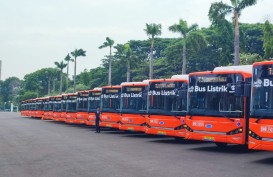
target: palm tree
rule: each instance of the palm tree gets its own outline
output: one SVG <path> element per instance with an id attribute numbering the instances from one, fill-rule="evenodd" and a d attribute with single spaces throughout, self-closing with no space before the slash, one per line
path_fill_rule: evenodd
<path id="1" fill-rule="evenodd" d="M 58 67 L 56 68 L 60 69 L 60 94 L 62 94 L 62 83 L 63 69 L 68 65 L 66 64 L 62 61 L 61 62 L 57 62 L 53 63 Z"/>
<path id="2" fill-rule="evenodd" d="M 112 48 L 114 44 L 114 40 L 113 40 L 108 37 L 106 37 L 106 41 L 100 46 L 99 45 L 99 49 L 106 48 L 104 47 L 109 47 L 110 50 L 109 63 L 108 79 L 108 85 L 111 85 L 111 81 L 112 67 Z"/>
<path id="3" fill-rule="evenodd" d="M 69 63 L 70 61 L 73 62 L 75 61 L 70 57 L 69 52 L 66 57 L 64 59 L 67 63 L 67 72 L 66 85 L 66 92 L 68 90 L 68 86 L 69 76 Z"/>
<path id="4" fill-rule="evenodd" d="M 77 57 L 82 56 L 86 56 L 86 51 L 85 51 L 82 49 L 76 49 L 72 52 L 71 53 L 71 54 L 74 58 L 74 79 L 73 77 L 74 81 L 73 88 L 74 94 L 76 91 L 76 63 L 77 63 L 76 61 Z"/>
<path id="5" fill-rule="evenodd" d="M 182 54 L 182 74 L 186 74 L 186 57 L 187 43 L 191 42 L 195 42 L 196 41 L 201 40 L 200 42 L 204 43 L 205 38 L 202 38 L 202 35 L 198 35 L 198 33 L 193 33 L 197 30 L 198 26 L 197 24 L 194 24 L 190 26 L 188 26 L 187 22 L 181 19 L 180 19 L 178 24 L 175 24 L 169 27 L 169 29 L 170 31 L 180 33 L 182 37 L 182 47 L 183 45 Z"/>
<path id="6" fill-rule="evenodd" d="M 151 41 L 150 54 L 149 73 L 149 79 L 152 79 L 153 77 L 153 54 L 154 44 L 154 40 L 155 36 L 157 36 L 161 35 L 161 24 L 157 24 L 151 23 L 153 24 L 147 24 L 146 22 L 146 28 L 144 30 L 148 36 L 151 36 Z"/>
<path id="7" fill-rule="evenodd" d="M 229 0 L 231 1 L 231 5 L 226 4 L 221 1 L 221 2 L 212 3 L 212 4 L 209 10 L 209 19 L 212 21 L 216 21 L 220 19 L 224 19 L 227 14 L 233 13 L 233 17 L 235 25 L 234 40 L 234 65 L 239 65 L 240 61 L 239 50 L 239 24 L 238 19 L 242 12 L 242 10 L 249 6 L 251 6 L 257 3 L 257 0 Z"/>

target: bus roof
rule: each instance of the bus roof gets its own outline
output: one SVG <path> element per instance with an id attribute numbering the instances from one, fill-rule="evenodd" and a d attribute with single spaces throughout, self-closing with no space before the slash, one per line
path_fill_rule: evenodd
<path id="1" fill-rule="evenodd" d="M 269 60 L 271 61 L 267 61 L 257 62 L 253 63 L 253 66 L 268 65 L 273 64 L 273 60 Z"/>
<path id="2" fill-rule="evenodd" d="M 251 75 L 252 71 L 252 65 L 242 65 L 238 66 L 230 66 L 218 67 L 214 68 L 213 72 L 218 71 L 216 72 L 221 71 L 227 72 L 230 71 L 242 71 L 248 73 L 250 73 Z"/>
<path id="3" fill-rule="evenodd" d="M 108 89 L 115 88 L 121 88 L 121 86 L 119 85 L 116 85 L 112 86 L 103 86 L 102 89 L 107 89 L 110 88 Z"/>
<path id="4" fill-rule="evenodd" d="M 121 86 L 146 86 L 149 84 L 146 82 L 125 82 L 121 83 Z"/>
<path id="5" fill-rule="evenodd" d="M 185 75 L 187 74 L 183 75 L 174 75 L 170 78 L 173 79 L 181 79 L 188 80 L 189 79 L 189 75 Z"/>

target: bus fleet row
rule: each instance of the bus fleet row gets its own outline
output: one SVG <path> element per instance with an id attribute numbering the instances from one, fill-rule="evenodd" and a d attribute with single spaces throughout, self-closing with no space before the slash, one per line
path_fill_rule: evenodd
<path id="1" fill-rule="evenodd" d="M 101 127 L 110 127 L 125 130 L 143 132 L 147 134 L 165 135 L 180 138 L 215 142 L 217 146 L 223 147 L 229 144 L 233 144 L 248 145 L 249 149 L 269 150 L 273 151 L 273 61 L 256 62 L 252 65 L 238 66 L 216 67 L 213 71 L 195 72 L 188 75 L 176 75 L 169 79 L 161 79 L 145 80 L 142 82 L 127 82 L 117 86 L 106 86 L 85 91 L 33 99 L 23 101 L 21 105 L 21 115 L 40 118 L 44 120 L 48 119 L 70 123 L 78 124 L 95 125 L 95 112 L 97 107 L 101 107 Z"/>

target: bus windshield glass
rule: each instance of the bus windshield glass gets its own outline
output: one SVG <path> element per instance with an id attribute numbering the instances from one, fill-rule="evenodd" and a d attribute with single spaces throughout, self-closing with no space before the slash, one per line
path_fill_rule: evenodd
<path id="1" fill-rule="evenodd" d="M 101 92 L 91 92 L 89 93 L 88 102 L 88 112 L 95 112 L 96 110 L 96 108 L 100 107 L 100 104 Z"/>
<path id="2" fill-rule="evenodd" d="M 252 89 L 252 94 L 251 115 L 255 117 L 271 118 L 272 119 L 273 118 L 272 113 L 273 115 L 273 70 L 272 72 L 273 65 L 263 65 L 261 66 L 254 66 L 253 80 Z"/>
<path id="3" fill-rule="evenodd" d="M 77 110 L 80 111 L 87 112 L 88 100 L 88 93 L 80 93 L 80 94 L 77 99 Z"/>
<path id="4" fill-rule="evenodd" d="M 102 90 L 101 100 L 102 102 L 102 111 L 105 112 L 119 112 L 120 110 L 120 88 L 107 88 Z"/>
<path id="5" fill-rule="evenodd" d="M 206 75 L 196 75 L 190 76 L 189 85 L 189 114 L 192 115 L 217 116 L 226 117 L 230 117 L 243 118 L 243 100 L 244 102 L 243 96 L 235 96 L 235 88 L 236 82 L 244 81 L 241 74 L 208 74 Z"/>
<path id="6" fill-rule="evenodd" d="M 61 112 L 61 99 L 60 98 L 56 98 L 56 102 L 55 100 L 53 110 L 55 112 Z"/>
<path id="7" fill-rule="evenodd" d="M 77 96 L 76 95 L 74 96 L 68 96 L 66 103 L 67 103 L 67 112 L 76 112 L 76 106 L 77 100 Z"/>
<path id="8" fill-rule="evenodd" d="M 186 82 L 178 81 L 172 81 L 170 82 L 151 82 L 149 87 L 148 94 L 148 99 L 149 104 L 148 111 L 151 114 L 175 115 L 184 115 L 186 114 L 187 106 L 187 84 Z"/>
<path id="9" fill-rule="evenodd" d="M 124 86 L 123 88 L 122 86 L 121 101 L 121 106 L 122 104 L 121 111 L 123 113 L 146 113 L 147 107 L 147 99 L 144 98 L 144 92 L 146 87 L 144 86 Z"/>
<path id="10" fill-rule="evenodd" d="M 42 100 L 38 100 L 36 103 L 37 107 L 37 110 L 43 110 L 44 109 L 44 105 Z"/>

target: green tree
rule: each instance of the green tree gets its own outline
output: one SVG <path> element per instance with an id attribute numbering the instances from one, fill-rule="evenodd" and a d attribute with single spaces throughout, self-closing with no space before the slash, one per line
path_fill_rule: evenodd
<path id="1" fill-rule="evenodd" d="M 264 38 L 263 36 L 264 41 L 263 46 L 265 53 L 264 57 L 267 59 L 269 59 L 273 58 L 273 27 L 269 22 L 267 19 L 266 22 L 265 21 L 263 32 L 264 30 Z"/>
<path id="2" fill-rule="evenodd" d="M 242 12 L 242 10 L 249 6 L 256 4 L 257 0 L 229 0 L 231 1 L 231 5 L 226 4 L 221 1 L 222 2 L 218 2 L 212 3 L 212 4 L 209 10 L 209 19 L 212 21 L 217 21 L 217 20 L 225 18 L 225 16 L 231 13 L 233 13 L 233 17 L 235 25 L 234 40 L 234 65 L 239 65 L 240 60 L 239 51 L 240 46 L 239 41 L 239 20 L 238 22 L 239 17 Z"/>
<path id="3" fill-rule="evenodd" d="M 143 30 L 145 31 L 147 35 L 151 37 L 150 41 L 151 41 L 150 51 L 149 58 L 150 63 L 149 64 L 149 79 L 152 79 L 153 77 L 153 56 L 154 44 L 155 36 L 160 36 L 161 34 L 161 24 L 154 24 L 156 23 L 148 24 L 146 22 L 146 28 Z"/>
<path id="4" fill-rule="evenodd" d="M 74 62 L 74 61 L 69 54 L 69 52 L 66 57 L 64 59 L 67 63 L 67 71 L 66 86 L 66 92 L 68 90 L 69 84 L 69 62 Z"/>
<path id="5" fill-rule="evenodd" d="M 77 57 L 84 56 L 82 57 L 86 56 L 86 51 L 85 51 L 82 49 L 76 49 L 72 52 L 71 53 L 71 54 L 74 58 L 74 79 L 73 77 L 74 81 L 73 86 L 73 91 L 76 92 L 76 71 Z"/>
<path id="6" fill-rule="evenodd" d="M 62 83 L 63 73 L 63 69 L 68 65 L 66 64 L 62 61 L 61 62 L 57 62 L 53 63 L 58 67 L 56 68 L 60 69 L 60 92 L 59 90 L 61 96 L 62 92 Z"/>
<path id="7" fill-rule="evenodd" d="M 183 48 L 182 49 L 182 74 L 186 74 L 186 56 L 187 44 L 193 45 L 194 47 L 199 49 L 202 46 L 206 45 L 206 43 L 205 38 L 200 34 L 202 33 L 196 33 L 198 26 L 197 24 L 194 24 L 190 26 L 188 26 L 187 22 L 181 19 L 180 19 L 178 24 L 175 24 L 169 27 L 169 30 L 173 32 L 177 32 L 181 34 L 182 38 L 182 40 L 181 40 Z"/>
<path id="8" fill-rule="evenodd" d="M 106 37 L 106 41 L 100 46 L 99 45 L 99 49 L 100 49 L 104 48 L 109 47 L 110 51 L 109 59 L 109 63 L 108 78 L 108 85 L 112 85 L 112 48 L 114 44 L 114 40 L 113 40 L 108 37 Z"/>

